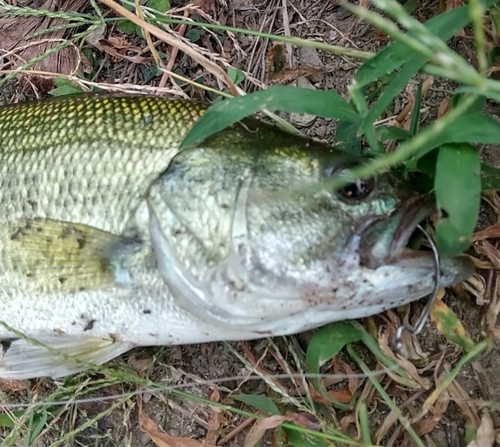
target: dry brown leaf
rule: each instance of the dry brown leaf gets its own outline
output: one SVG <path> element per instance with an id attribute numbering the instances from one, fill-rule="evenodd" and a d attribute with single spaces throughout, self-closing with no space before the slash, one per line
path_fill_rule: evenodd
<path id="1" fill-rule="evenodd" d="M 490 331 L 491 336 L 496 340 L 494 341 L 500 342 L 500 327 L 493 327 L 495 328 L 491 328 Z"/>
<path id="2" fill-rule="evenodd" d="M 198 7 L 203 11 L 206 13 L 211 13 L 216 11 L 216 0 L 192 0 L 191 2 L 194 6 Z"/>
<path id="3" fill-rule="evenodd" d="M 16 380 L 0 379 L 0 389 L 12 392 L 16 392 L 23 391 L 27 389 L 27 382 L 24 382 L 20 380 Z"/>
<path id="4" fill-rule="evenodd" d="M 450 104 L 450 102 L 448 98 L 446 98 L 442 100 L 438 107 L 437 114 L 437 118 L 441 118 L 442 117 L 448 112 Z"/>
<path id="5" fill-rule="evenodd" d="M 429 379 L 421 376 L 416 367 L 410 360 L 408 360 L 401 355 L 396 355 L 391 348 L 391 343 L 392 337 L 389 331 L 381 331 L 378 340 L 382 352 L 396 362 L 408 375 L 411 379 L 415 381 L 415 388 L 419 386 L 425 389 L 429 389 L 431 385 Z M 400 383 L 401 381 L 400 376 L 389 369 L 387 369 L 387 373 L 395 382 Z"/>
<path id="6" fill-rule="evenodd" d="M 317 431 L 321 429 L 321 425 L 317 418 L 312 415 L 308 413 L 292 413 L 288 415 L 290 421 L 295 423 L 295 424 L 308 429 Z"/>
<path id="7" fill-rule="evenodd" d="M 140 56 L 139 54 L 133 55 L 126 54 L 130 51 L 140 53 L 141 49 L 138 47 L 117 47 L 108 40 L 103 39 L 98 43 L 100 43 L 102 50 L 112 56 L 114 62 L 118 62 L 125 59 L 138 64 L 144 64 L 148 63 L 154 59 L 151 57 Z"/>
<path id="8" fill-rule="evenodd" d="M 500 313 L 500 278 L 498 275 L 495 279 L 495 283 L 494 290 L 492 296 L 491 302 L 489 304 L 486 314 L 486 319 L 487 327 L 490 329 L 495 327 L 497 323 L 498 317 Z"/>
<path id="9" fill-rule="evenodd" d="M 357 418 L 355 413 L 351 413 L 341 418 L 340 422 L 340 427 L 342 432 L 344 432 L 347 430 L 348 426 L 352 424 L 357 422 Z"/>
<path id="10" fill-rule="evenodd" d="M 244 447 L 255 447 L 262 439 L 267 431 L 267 429 L 258 426 L 256 422 L 247 433 L 245 437 Z"/>
<path id="11" fill-rule="evenodd" d="M 339 390 L 333 390 L 327 391 L 327 394 L 334 400 L 341 403 L 349 403 L 352 397 L 351 392 L 346 388 Z M 312 390 L 311 396 L 314 401 L 325 404 L 331 404 L 330 400 L 324 396 Z"/>
<path id="12" fill-rule="evenodd" d="M 203 443 L 184 437 L 174 437 L 160 431 L 156 423 L 145 414 L 142 407 L 142 399 L 139 394 L 137 397 L 139 425 L 142 431 L 150 436 L 151 440 L 159 447 L 214 447 L 216 446 Z"/>
<path id="13" fill-rule="evenodd" d="M 422 436 L 429 433 L 433 431 L 435 427 L 439 424 L 440 421 L 432 417 L 430 417 L 417 422 L 414 426 L 415 430 L 419 436 Z"/>
<path id="14" fill-rule="evenodd" d="M 306 413 L 291 413 L 287 415 L 273 415 L 260 420 L 254 426 L 263 430 L 267 430 L 276 428 L 285 422 L 292 422 L 302 427 L 307 428 L 311 430 L 321 430 L 321 425 L 317 419 L 310 414 Z"/>
<path id="15" fill-rule="evenodd" d="M 305 66 L 300 66 L 293 69 L 285 69 L 280 72 L 270 76 L 269 81 L 273 83 L 283 83 L 292 81 L 297 79 L 301 77 L 314 75 L 321 74 L 325 72 L 325 70 L 310 66 L 304 65 Z"/>
<path id="16" fill-rule="evenodd" d="M 260 420 L 255 425 L 262 429 L 266 430 L 275 428 L 282 424 L 283 422 L 291 420 L 289 416 L 279 415 L 273 415 Z"/>
<path id="17" fill-rule="evenodd" d="M 477 431 L 476 439 L 470 443 L 469 443 L 467 447 L 493 447 L 493 443 L 495 442 L 495 435 L 493 421 L 489 413 L 485 411 L 482 416 L 480 425 Z"/>
<path id="18" fill-rule="evenodd" d="M 499 238 L 500 236 L 500 223 L 497 223 L 492 225 L 481 231 L 474 233 L 471 240 L 473 242 L 494 238 Z"/>
<path id="19" fill-rule="evenodd" d="M 499 249 L 492 244 L 486 240 L 484 240 L 475 245 L 476 251 L 480 254 L 485 255 L 491 262 L 494 268 L 495 269 L 500 270 L 500 253 Z"/>
<path id="20" fill-rule="evenodd" d="M 253 447 L 257 445 L 263 437 L 268 430 L 276 428 L 283 423 L 290 420 L 290 416 L 277 415 L 273 415 L 260 420 L 255 423 L 249 431 L 245 439 L 244 447 Z"/>
<path id="21" fill-rule="evenodd" d="M 454 401 L 455 403 L 460 409 L 463 415 L 472 423 L 474 427 L 479 427 L 480 423 L 478 412 L 477 408 L 467 392 L 460 384 L 457 380 L 453 380 L 450 384 L 448 388 L 450 399 Z M 450 369 L 448 366 L 447 368 L 448 372 Z"/>
<path id="22" fill-rule="evenodd" d="M 218 407 L 212 406 L 211 409 L 211 414 L 208 423 L 208 427 L 204 442 L 207 444 L 216 444 L 219 436 L 219 430 L 224 419 L 224 414 L 222 409 Z M 216 387 L 211 393 L 210 400 L 214 402 L 220 402 L 220 394 Z"/>

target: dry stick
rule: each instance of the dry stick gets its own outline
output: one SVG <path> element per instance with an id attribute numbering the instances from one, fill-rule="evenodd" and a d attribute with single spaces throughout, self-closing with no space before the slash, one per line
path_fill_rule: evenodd
<path id="1" fill-rule="evenodd" d="M 253 418 L 248 418 L 236 427 L 230 432 L 229 431 L 228 435 L 221 440 L 219 441 L 218 445 L 221 446 L 225 444 L 234 438 L 246 428 L 257 420 Z"/>
<path id="2" fill-rule="evenodd" d="M 172 47 L 171 56 L 167 64 L 166 69 L 167 71 L 171 72 L 173 68 L 178 52 L 178 47 Z M 163 72 L 162 76 L 159 83 L 159 87 L 165 87 L 169 76 L 167 72 Z M 183 24 L 179 26 L 178 34 L 183 37 L 186 29 L 186 24 Z M 184 15 L 185 19 L 189 16 L 188 10 L 185 10 Z M 172 82 L 174 82 L 173 80 L 172 78 Z"/>
<path id="3" fill-rule="evenodd" d="M 188 45 L 180 40 L 175 38 L 157 27 L 141 19 L 125 8 L 112 0 L 98 0 L 102 3 L 114 10 L 114 11 L 168 44 L 184 52 L 205 68 L 229 87 L 233 96 L 240 96 L 236 86 L 222 68 L 204 56 L 200 54 Z"/>
<path id="4" fill-rule="evenodd" d="M 287 0 L 282 0 L 282 8 L 284 35 L 291 38 L 291 33 L 287 8 Z M 293 55 L 293 50 L 291 44 L 287 43 L 286 45 L 288 62 L 290 69 L 294 68 L 295 63 Z"/>

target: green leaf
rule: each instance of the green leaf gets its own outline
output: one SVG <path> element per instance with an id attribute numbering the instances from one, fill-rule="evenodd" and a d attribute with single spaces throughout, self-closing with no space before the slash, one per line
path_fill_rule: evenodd
<path id="1" fill-rule="evenodd" d="M 309 371 L 313 374 L 318 374 L 322 365 L 327 361 L 338 355 L 346 344 L 357 341 L 362 340 L 364 336 L 363 332 L 347 321 L 333 323 L 322 328 L 313 336 L 308 346 L 306 356 L 306 361 Z M 347 409 L 351 406 L 336 402 L 330 397 L 324 387 L 321 379 L 315 379 L 315 385 L 319 392 L 336 406 L 343 409 Z"/>
<path id="2" fill-rule="evenodd" d="M 467 333 L 464 326 L 453 311 L 444 303 L 440 300 L 437 300 L 434 305 L 431 314 L 431 319 L 440 333 L 452 342 L 464 348 L 466 352 L 470 352 L 475 346 L 475 344 Z"/>
<path id="3" fill-rule="evenodd" d="M 324 91 L 318 91 L 307 88 L 300 88 L 288 86 L 274 86 L 265 90 L 238 97 L 224 100 L 212 105 L 190 130 L 181 145 L 181 149 L 194 144 L 263 109 L 272 110 L 283 110 L 289 112 L 301 113 L 353 122 L 359 120 L 359 116 L 352 107 L 336 92 L 332 90 Z"/>
<path id="4" fill-rule="evenodd" d="M 295 447 L 331 447 L 334 445 L 327 440 L 319 436 L 315 436 L 292 429 L 288 427 L 283 427 L 283 431 L 285 432 L 288 439 L 291 444 Z"/>
<path id="5" fill-rule="evenodd" d="M 452 144 L 443 145 L 439 150 L 436 166 L 435 183 L 435 194 L 438 208 L 446 211 L 448 217 L 442 217 L 436 226 L 437 243 L 440 253 L 447 256 L 454 256 L 459 254 L 469 247 L 472 235 L 476 227 L 480 205 L 481 195 L 480 159 L 478 151 L 469 144 Z"/>
<path id="6" fill-rule="evenodd" d="M 228 66 L 228 74 L 231 80 L 237 85 L 241 83 L 245 78 L 245 76 L 244 72 L 236 68 L 230 66 L 229 68 Z"/>
<path id="7" fill-rule="evenodd" d="M 254 395 L 242 394 L 238 395 L 232 396 L 233 399 L 240 401 L 254 407 L 263 412 L 272 414 L 277 415 L 281 414 L 279 410 L 273 401 L 269 398 L 265 396 L 259 395 Z"/>
<path id="8" fill-rule="evenodd" d="M 170 8 L 170 4 L 169 0 L 149 0 L 147 3 L 147 7 L 163 13 L 169 10 Z"/>
<path id="9" fill-rule="evenodd" d="M 55 97 L 85 93 L 81 88 L 76 86 L 69 80 L 65 78 L 56 78 L 54 81 L 57 87 L 48 92 L 49 94 Z"/>
<path id="10" fill-rule="evenodd" d="M 355 155 L 360 155 L 361 151 L 361 138 L 358 137 L 357 132 L 359 127 L 358 123 L 354 123 L 349 121 L 340 121 L 337 126 L 334 139 L 334 143 L 338 143 L 345 152 Z"/>
<path id="11" fill-rule="evenodd" d="M 475 112 L 462 115 L 445 128 L 435 138 L 431 140 L 427 146 L 423 148 L 417 153 L 416 157 L 419 158 L 425 154 L 438 147 L 448 143 L 471 143 L 494 144 L 500 144 L 500 123 L 490 117 L 479 113 Z"/>
<path id="12" fill-rule="evenodd" d="M 356 87 L 361 88 L 380 78 L 407 63 L 412 64 L 416 64 L 415 57 L 415 52 L 409 50 L 406 45 L 398 41 L 396 41 L 387 46 L 384 50 L 380 52 L 361 66 L 356 75 Z M 445 41 L 449 39 L 459 30 L 467 25 L 470 21 L 469 10 L 468 6 L 463 6 L 438 15 L 423 24 L 438 37 Z M 497 0 L 485 0 L 483 5 L 487 8 L 497 3 Z M 409 35 L 415 35 L 415 32 L 410 32 Z M 420 66 L 415 71 L 415 73 L 422 67 Z"/>
<path id="13" fill-rule="evenodd" d="M 136 34 L 136 35 L 140 35 L 140 27 L 139 27 L 135 24 L 129 20 L 123 20 L 118 23 L 117 28 L 122 32 L 129 35 Z"/>
<path id="14" fill-rule="evenodd" d="M 394 126 L 388 125 L 377 126 L 376 131 L 378 140 L 382 142 L 392 140 L 400 141 L 404 141 L 410 138 L 410 135 L 408 131 L 402 128 Z"/>
<path id="15" fill-rule="evenodd" d="M 37 415 L 33 417 L 32 424 L 33 425 L 30 429 L 30 441 L 33 443 L 45 427 L 49 414 L 51 414 L 46 411 L 41 411 L 41 415 L 39 412 Z"/>
<path id="16" fill-rule="evenodd" d="M 16 424 L 14 420 L 6 413 L 0 413 L 0 427 L 3 427 L 14 428 Z M 12 413 L 15 419 L 20 418 L 24 415 L 25 411 L 26 410 L 20 410 L 18 411 L 13 411 Z"/>
<path id="17" fill-rule="evenodd" d="M 197 28 L 192 28 L 187 32 L 185 37 L 194 43 L 198 41 L 200 38 L 202 34 L 201 30 L 200 30 Z"/>
<path id="18" fill-rule="evenodd" d="M 422 95 L 422 82 L 419 82 L 417 94 L 415 96 L 415 101 L 411 116 L 410 130 L 409 131 L 410 135 L 413 136 L 417 134 L 419 125 L 420 115 L 420 111 Z"/>
<path id="19" fill-rule="evenodd" d="M 306 361 L 309 368 L 312 373 L 318 373 L 320 368 L 324 363 L 337 355 L 344 347 L 348 343 L 361 340 L 364 334 L 347 321 L 343 321 L 330 324 L 322 328 L 314 335 L 309 344 L 306 356 Z"/>

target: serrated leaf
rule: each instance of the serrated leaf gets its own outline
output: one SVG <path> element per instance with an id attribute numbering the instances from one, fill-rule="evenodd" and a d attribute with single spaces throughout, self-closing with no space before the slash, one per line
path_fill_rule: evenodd
<path id="1" fill-rule="evenodd" d="M 269 398 L 261 395 L 256 395 L 242 394 L 240 395 L 232 396 L 233 399 L 240 401 L 256 408 L 257 409 L 266 413 L 270 413 L 276 415 L 281 414 L 279 410 L 273 401 Z"/>
<path id="2" fill-rule="evenodd" d="M 435 324 L 438 331 L 449 340 L 454 343 L 463 347 L 468 352 L 474 348 L 475 344 L 470 338 L 461 322 L 452 310 L 444 303 L 440 300 L 437 300 L 434 305 L 431 314 L 431 321 Z"/>
<path id="3" fill-rule="evenodd" d="M 190 130 L 181 145 L 181 149 L 194 144 L 263 109 L 272 111 L 279 110 L 298 113 L 309 114 L 326 118 L 331 118 L 354 122 L 359 120 L 359 116 L 352 107 L 336 92 L 332 90 L 324 91 L 318 91 L 307 88 L 300 88 L 288 86 L 274 86 L 265 90 L 221 101 L 212 105 Z"/>
<path id="4" fill-rule="evenodd" d="M 435 185 L 436 200 L 438 208 L 446 211 L 447 216 L 440 218 L 436 230 L 438 248 L 441 254 L 448 256 L 456 256 L 468 248 L 477 222 L 480 205 L 481 195 L 480 159 L 478 151 L 470 145 L 464 144 L 449 144 L 442 146 L 439 150 L 436 164 Z"/>

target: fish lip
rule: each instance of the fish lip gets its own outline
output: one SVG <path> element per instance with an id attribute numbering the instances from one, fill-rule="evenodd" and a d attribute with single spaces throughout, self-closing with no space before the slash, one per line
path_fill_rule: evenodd
<path id="1" fill-rule="evenodd" d="M 407 202 L 400 208 L 401 219 L 394 234 L 392 242 L 389 249 L 388 256 L 382 262 L 389 264 L 394 263 L 399 258 L 403 256 L 408 252 L 417 252 L 420 250 L 411 250 L 406 248 L 410 238 L 420 223 L 433 214 L 436 208 L 433 199 L 430 197 L 420 195 L 409 198 Z"/>
<path id="2" fill-rule="evenodd" d="M 436 209 L 433 201 L 431 197 L 422 195 L 413 195 L 408 197 L 389 215 L 384 217 L 380 216 L 372 216 L 364 221 L 350 240 L 348 244 L 348 252 L 354 251 L 358 253 L 361 265 L 370 269 L 376 269 L 384 265 L 397 264 L 398 260 L 402 260 L 406 255 L 414 257 L 417 255 L 413 249 L 411 256 L 406 246 L 411 236 L 419 224 L 433 213 Z M 383 223 L 385 221 L 391 221 L 396 223 L 395 228 L 390 236 L 391 241 L 388 247 L 381 251 L 380 248 L 376 249 L 376 244 L 373 238 L 373 232 L 377 231 L 376 226 Z"/>

